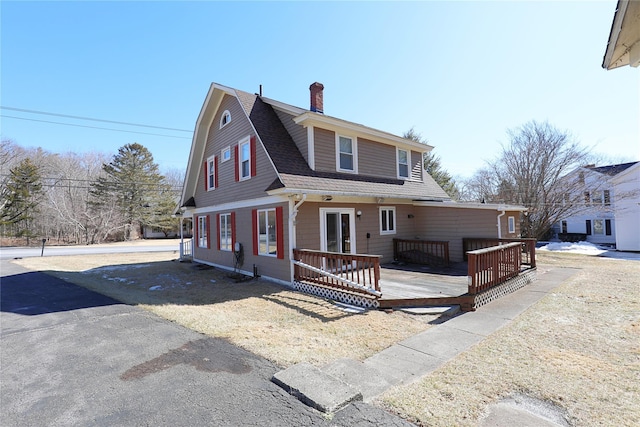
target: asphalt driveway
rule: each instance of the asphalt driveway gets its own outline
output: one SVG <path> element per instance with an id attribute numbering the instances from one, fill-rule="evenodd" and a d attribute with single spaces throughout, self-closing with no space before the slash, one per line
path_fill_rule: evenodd
<path id="1" fill-rule="evenodd" d="M 358 404 L 344 410 L 329 421 L 285 392 L 269 380 L 280 369 L 268 361 L 219 339 L 204 336 L 160 318 L 152 314 L 39 272 L 32 272 L 2 260 L 0 292 L 1 357 L 0 424 L 8 426 L 73 425 L 91 426 L 95 425 L 214 426 L 407 425 L 402 421 L 368 405 Z"/>

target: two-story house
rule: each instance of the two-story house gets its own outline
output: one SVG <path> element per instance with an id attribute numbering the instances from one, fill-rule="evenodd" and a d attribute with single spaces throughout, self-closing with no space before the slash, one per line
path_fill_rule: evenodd
<path id="1" fill-rule="evenodd" d="M 620 164 L 601 166 L 589 165 L 578 168 L 568 174 L 564 179 L 573 184 L 568 185 L 572 193 L 564 196 L 572 200 L 579 200 L 563 219 L 553 227 L 561 239 L 568 234 L 581 235 L 589 242 L 596 244 L 615 245 L 619 239 L 627 239 L 638 233 L 638 224 L 640 220 L 637 215 L 637 211 L 629 208 L 637 205 L 638 199 L 637 188 L 633 186 L 633 178 L 631 188 L 627 178 L 635 176 L 631 173 L 635 170 L 637 175 L 639 161 Z M 635 233 L 632 228 L 634 223 L 635 223 Z M 629 246 L 623 243 L 623 247 Z"/>
<path id="2" fill-rule="evenodd" d="M 315 83 L 310 86 L 310 109 L 305 109 L 214 83 L 210 88 L 196 123 L 181 203 L 184 218 L 193 218 L 193 261 L 250 275 L 254 274 L 291 286 L 294 272 L 293 250 L 301 248 L 336 253 L 381 255 L 383 262 L 393 262 L 393 238 L 448 240 L 451 261 L 463 261 L 462 237 L 519 237 L 519 218 L 526 208 L 515 206 L 455 203 L 423 168 L 423 157 L 432 147 L 369 127 L 323 114 L 323 84 Z"/>

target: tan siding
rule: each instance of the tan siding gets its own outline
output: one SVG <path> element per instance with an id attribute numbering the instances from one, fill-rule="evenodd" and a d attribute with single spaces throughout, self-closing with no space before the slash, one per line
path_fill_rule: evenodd
<path id="1" fill-rule="evenodd" d="M 440 240 L 449 241 L 450 257 L 452 261 L 458 262 L 463 260 L 462 239 L 466 237 L 478 237 L 497 238 L 497 218 L 498 212 L 494 210 L 450 208 L 426 207 L 415 207 L 416 236 L 424 240 Z"/>
<path id="2" fill-rule="evenodd" d="M 236 221 L 236 242 L 243 244 L 244 262 L 240 269 L 249 272 L 253 272 L 253 264 L 257 267 L 259 275 L 289 282 L 290 278 L 290 264 L 288 259 L 289 249 L 288 218 L 288 204 L 283 204 L 283 234 L 285 255 L 284 259 L 267 256 L 253 255 L 253 247 L 252 208 L 245 208 L 234 210 Z M 225 211 L 212 211 L 203 215 L 210 214 L 211 222 L 211 249 L 198 248 L 196 243 L 194 250 L 194 258 L 200 260 L 230 268 L 234 267 L 235 258 L 232 252 L 216 250 L 218 237 L 216 219 L 216 213 L 227 213 L 233 211 L 227 210 Z M 278 205 L 267 205 L 257 207 L 263 209 L 275 207 Z"/>
<path id="3" fill-rule="evenodd" d="M 278 110 L 274 109 L 280 120 L 283 124 L 285 128 L 295 143 L 298 149 L 302 154 L 306 161 L 309 162 L 308 153 L 308 142 L 307 129 L 300 125 L 295 124 L 293 121 L 293 116 Z"/>
<path id="4" fill-rule="evenodd" d="M 335 172 L 336 170 L 335 133 L 324 129 L 314 128 L 314 140 L 315 162 L 316 171 L 326 171 Z"/>
<path id="5" fill-rule="evenodd" d="M 297 248 L 320 250 L 320 208 L 353 208 L 355 212 L 362 211 L 361 217 L 355 219 L 355 234 L 356 252 L 364 254 L 382 255 L 381 263 L 388 263 L 393 261 L 393 239 L 397 237 L 402 238 L 414 238 L 413 228 L 415 219 L 409 219 L 407 215 L 415 213 L 412 205 L 395 205 L 396 213 L 397 235 L 380 235 L 379 205 L 373 204 L 356 204 L 352 205 L 344 204 L 313 203 L 307 202 L 302 205 L 297 216 Z M 368 232 L 371 238 L 366 238 Z"/>
<path id="6" fill-rule="evenodd" d="M 389 145 L 376 142 L 362 138 L 358 138 L 357 142 L 358 158 L 358 173 L 362 175 L 386 177 L 389 178 L 397 178 L 396 156 L 396 147 Z"/>
<path id="7" fill-rule="evenodd" d="M 213 155 L 220 156 L 222 149 L 230 145 L 231 150 L 231 159 L 223 163 L 219 160 L 218 181 L 219 187 L 211 191 L 205 191 L 204 187 L 203 164 L 198 165 L 199 172 L 195 196 L 196 206 L 201 207 L 234 201 L 238 200 L 238 194 L 242 194 L 242 198 L 247 199 L 264 196 L 264 190 L 276 179 L 276 174 L 266 154 L 258 140 L 256 144 L 256 175 L 247 181 L 235 182 L 235 164 L 237 160 L 234 153 L 234 147 L 238 145 L 239 141 L 248 136 L 256 136 L 242 108 L 235 97 L 225 95 L 209 130 L 203 161 Z M 220 116 L 224 110 L 229 110 L 231 117 L 231 122 L 219 130 Z"/>
<path id="8" fill-rule="evenodd" d="M 411 179 L 421 181 L 423 172 L 423 156 L 421 152 L 411 151 L 411 162 L 410 166 L 411 170 Z"/>

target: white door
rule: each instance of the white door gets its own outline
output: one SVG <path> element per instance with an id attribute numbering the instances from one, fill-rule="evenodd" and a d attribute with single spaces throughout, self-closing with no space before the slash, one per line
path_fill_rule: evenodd
<path id="1" fill-rule="evenodd" d="M 355 216 L 354 209 L 342 208 L 320 208 L 321 242 L 321 250 L 326 252 L 349 253 L 356 253 L 355 242 Z"/>

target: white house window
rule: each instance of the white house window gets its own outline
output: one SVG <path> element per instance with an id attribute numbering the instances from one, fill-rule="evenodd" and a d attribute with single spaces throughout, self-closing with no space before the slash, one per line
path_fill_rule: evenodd
<path id="1" fill-rule="evenodd" d="M 277 244 L 276 221 L 276 209 L 258 210 L 258 254 L 262 255 L 275 256 L 277 255 Z"/>
<path id="2" fill-rule="evenodd" d="M 231 151 L 230 147 L 227 147 L 221 150 L 221 161 L 224 162 L 225 162 L 231 159 Z"/>
<path id="3" fill-rule="evenodd" d="M 250 139 L 246 137 L 246 140 L 241 141 L 239 144 L 239 156 L 238 163 L 239 161 L 240 180 L 249 179 L 251 175 L 251 152 Z"/>
<path id="4" fill-rule="evenodd" d="M 231 116 L 229 111 L 227 110 L 226 110 L 222 113 L 220 121 L 220 128 L 222 128 L 228 124 L 231 120 Z"/>
<path id="5" fill-rule="evenodd" d="M 203 248 L 208 248 L 207 221 L 207 216 L 199 216 L 198 219 L 197 229 L 198 233 L 198 247 Z"/>
<path id="6" fill-rule="evenodd" d="M 511 233 L 515 233 L 515 217 L 511 216 L 509 216 L 508 219 L 508 232 Z"/>
<path id="7" fill-rule="evenodd" d="M 336 149 L 337 157 L 337 168 L 339 171 L 350 172 L 357 172 L 356 167 L 356 146 L 353 139 L 349 137 L 341 136 L 337 136 L 337 145 Z"/>
<path id="8" fill-rule="evenodd" d="M 391 234 L 396 234 L 396 227 L 395 214 L 396 212 L 395 207 L 382 207 L 379 209 L 380 215 L 380 235 Z"/>
<path id="9" fill-rule="evenodd" d="M 595 219 L 593 222 L 593 234 L 596 235 L 603 235 L 604 233 L 604 220 L 600 219 Z"/>
<path id="10" fill-rule="evenodd" d="M 219 236 L 220 250 L 227 251 L 232 251 L 232 228 L 231 213 L 226 213 L 224 214 L 220 214 L 219 219 Z"/>
<path id="11" fill-rule="evenodd" d="M 409 179 L 409 165 L 408 152 L 405 150 L 399 149 L 397 150 L 398 172 L 398 177 L 402 179 Z"/>
<path id="12" fill-rule="evenodd" d="M 207 158 L 207 190 L 211 190 L 215 189 L 215 172 L 216 174 L 215 167 L 216 167 L 215 162 L 215 158 L 214 156 Z"/>

